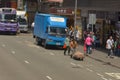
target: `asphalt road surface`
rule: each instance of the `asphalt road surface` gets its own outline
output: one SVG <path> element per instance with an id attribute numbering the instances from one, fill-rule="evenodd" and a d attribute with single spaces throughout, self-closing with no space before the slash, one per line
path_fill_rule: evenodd
<path id="1" fill-rule="evenodd" d="M 71 59 L 69 56 L 64 56 L 63 54 L 63 50 L 53 48 L 47 49 L 45 49 L 41 46 L 36 45 L 34 39 L 33 39 L 31 34 L 20 34 L 18 35 L 0 35 L 0 80 L 119 80 L 120 78 L 120 69 L 107 65 L 95 60 L 88 57 L 85 58 L 84 61 L 79 61 Z"/>

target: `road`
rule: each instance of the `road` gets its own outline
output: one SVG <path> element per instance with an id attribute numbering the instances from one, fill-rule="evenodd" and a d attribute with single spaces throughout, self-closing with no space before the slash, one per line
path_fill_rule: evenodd
<path id="1" fill-rule="evenodd" d="M 12 35 L 0 35 L 0 80 L 119 80 L 120 78 L 120 69 L 107 65 L 88 57 L 85 58 L 84 61 L 79 61 L 71 59 L 69 56 L 64 56 L 63 54 L 63 50 L 53 48 L 51 49 L 45 49 L 41 46 L 36 45 L 34 39 L 33 39 L 31 34 L 20 34 L 16 36 Z"/>

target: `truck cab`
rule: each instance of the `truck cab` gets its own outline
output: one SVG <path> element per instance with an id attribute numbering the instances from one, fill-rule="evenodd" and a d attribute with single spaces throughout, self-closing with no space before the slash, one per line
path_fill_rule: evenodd
<path id="1" fill-rule="evenodd" d="M 17 20 L 19 25 L 19 28 L 20 32 L 27 32 L 28 30 L 28 24 L 26 19 L 24 18 L 19 17 Z"/>
<path id="2" fill-rule="evenodd" d="M 17 11 L 17 19 L 19 26 L 19 31 L 22 32 L 27 32 L 28 30 L 28 23 L 26 15 L 25 17 L 26 12 L 24 11 Z"/>

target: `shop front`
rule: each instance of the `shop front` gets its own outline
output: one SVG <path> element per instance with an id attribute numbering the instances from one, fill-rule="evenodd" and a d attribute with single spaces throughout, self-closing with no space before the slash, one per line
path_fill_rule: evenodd
<path id="1" fill-rule="evenodd" d="M 116 30 L 118 30 L 118 27 L 117 27 L 119 24 L 116 25 L 116 24 L 119 20 L 118 14 L 119 16 L 118 12 L 114 11 L 104 11 L 100 10 L 102 11 L 96 10 L 88 10 L 87 13 L 88 13 L 86 17 L 86 25 L 85 27 L 84 25 L 84 30 L 86 30 L 93 31 L 99 39 L 100 43 L 101 46 L 105 46 L 107 38 L 111 35 L 112 35 L 115 40 L 116 34 Z M 89 14 L 95 14 L 96 16 L 96 21 L 93 25 L 92 23 L 93 26 L 90 26 L 91 24 L 89 24 L 89 21 L 90 19 Z M 88 25 L 87 27 L 88 23 L 89 25 L 89 28 Z"/>

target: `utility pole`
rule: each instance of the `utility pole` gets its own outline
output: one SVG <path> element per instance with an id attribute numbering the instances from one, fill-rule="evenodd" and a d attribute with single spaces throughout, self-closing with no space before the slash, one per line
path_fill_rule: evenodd
<path id="1" fill-rule="evenodd" d="M 39 13 L 41 10 L 41 0 L 37 0 L 37 9 Z"/>
<path id="2" fill-rule="evenodd" d="M 76 26 L 77 16 L 77 0 L 75 0 L 75 4 L 74 13 L 74 30 Z"/>

